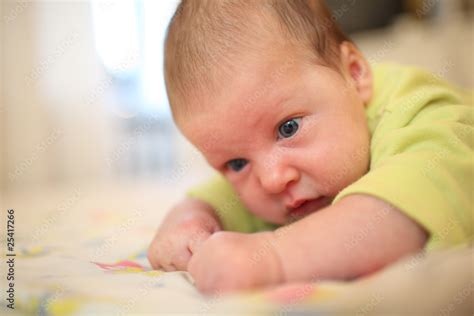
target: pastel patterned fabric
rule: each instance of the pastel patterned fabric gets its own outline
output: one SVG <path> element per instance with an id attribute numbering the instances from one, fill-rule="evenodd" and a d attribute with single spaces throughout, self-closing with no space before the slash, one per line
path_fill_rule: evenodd
<path id="1" fill-rule="evenodd" d="M 94 208 L 82 209 L 80 205 L 74 210 L 58 220 L 38 238 L 31 240 L 21 232 L 31 232 L 38 237 L 38 221 L 26 222 L 23 217 L 16 220 L 25 226 L 18 232 L 16 241 L 15 292 L 15 311 L 7 310 L 3 301 L 0 311 L 3 315 L 15 314 L 48 315 L 168 315 L 176 313 L 191 315 L 204 315 L 211 313 L 226 315 L 270 315 L 294 312 L 303 315 L 326 315 L 331 312 L 341 312 L 364 315 L 379 315 L 387 311 L 400 310 L 404 312 L 415 311 L 419 315 L 430 312 L 448 311 L 463 312 L 470 311 L 473 292 L 473 249 L 468 247 L 410 258 L 369 277 L 354 282 L 332 282 L 293 284 L 276 288 L 225 295 L 220 292 L 205 298 L 196 290 L 189 275 L 184 272 L 167 273 L 151 269 L 146 258 L 146 248 L 158 224 L 145 218 L 147 214 L 137 214 L 121 208 L 105 210 Z M 2 240 L 2 250 L 6 246 Z"/>

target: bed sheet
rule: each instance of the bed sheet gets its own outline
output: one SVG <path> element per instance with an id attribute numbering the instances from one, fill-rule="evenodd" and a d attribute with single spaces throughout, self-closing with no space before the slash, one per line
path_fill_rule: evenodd
<path id="1" fill-rule="evenodd" d="M 2 307 L 5 313 L 51 315 L 125 315 L 150 314 L 156 315 L 185 314 L 262 315 L 266 314 L 295 315 L 318 315 L 339 314 L 378 315 L 388 313 L 456 315 L 473 315 L 474 253 L 471 246 L 407 258 L 371 276 L 353 282 L 327 282 L 287 285 L 279 288 L 229 294 L 202 295 L 194 288 L 192 278 L 185 272 L 165 272 L 152 270 L 146 258 L 146 248 L 166 210 L 178 197 L 162 188 L 133 188 L 117 189 L 61 190 L 43 191 L 28 199 L 21 195 L 7 197 L 2 207 L 2 227 L 6 227 L 6 209 L 13 208 L 15 212 L 15 310 L 8 309 L 5 302 L 7 265 L 2 264 Z M 2 257 L 6 260 L 6 240 L 3 232 L 1 238 Z"/>

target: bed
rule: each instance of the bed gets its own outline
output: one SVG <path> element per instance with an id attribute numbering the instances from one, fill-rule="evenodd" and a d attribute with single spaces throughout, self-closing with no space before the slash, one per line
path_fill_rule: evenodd
<path id="1" fill-rule="evenodd" d="M 6 228 L 7 210 L 14 209 L 15 223 L 14 310 L 8 309 L 6 299 L 8 264 L 2 264 L 2 314 L 77 315 L 132 315 L 143 314 L 164 315 L 175 314 L 274 315 L 326 315 L 336 313 L 359 315 L 380 315 L 391 313 L 421 315 L 473 315 L 473 291 L 474 281 L 473 248 L 468 246 L 406 258 L 396 264 L 365 278 L 350 282 L 323 282 L 315 284 L 294 284 L 277 288 L 229 294 L 216 293 L 207 297 L 200 294 L 194 287 L 192 278 L 185 272 L 165 272 L 152 270 L 146 258 L 146 249 L 166 209 L 179 198 L 178 191 L 152 183 L 122 184 L 115 183 L 71 188 L 51 188 L 34 191 L 12 192 L 2 198 L 1 225 Z M 4 261 L 7 260 L 6 235 L 2 228 L 1 245 Z"/>

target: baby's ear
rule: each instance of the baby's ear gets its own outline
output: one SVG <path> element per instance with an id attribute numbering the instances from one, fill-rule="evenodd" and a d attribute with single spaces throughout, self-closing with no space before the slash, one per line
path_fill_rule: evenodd
<path id="1" fill-rule="evenodd" d="M 343 70 L 347 78 L 356 89 L 364 104 L 366 104 L 371 100 L 373 88 L 373 80 L 370 65 L 363 55 L 355 45 L 346 41 L 340 44 L 340 54 Z"/>

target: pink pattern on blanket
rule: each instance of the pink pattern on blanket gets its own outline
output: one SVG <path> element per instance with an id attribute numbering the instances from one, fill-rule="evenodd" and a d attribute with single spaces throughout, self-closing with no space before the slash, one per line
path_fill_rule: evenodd
<path id="1" fill-rule="evenodd" d="M 122 271 L 133 272 L 146 271 L 146 269 L 141 265 L 135 262 L 127 260 L 123 260 L 115 263 L 110 264 L 106 263 L 92 262 L 102 269 L 112 271 Z"/>

